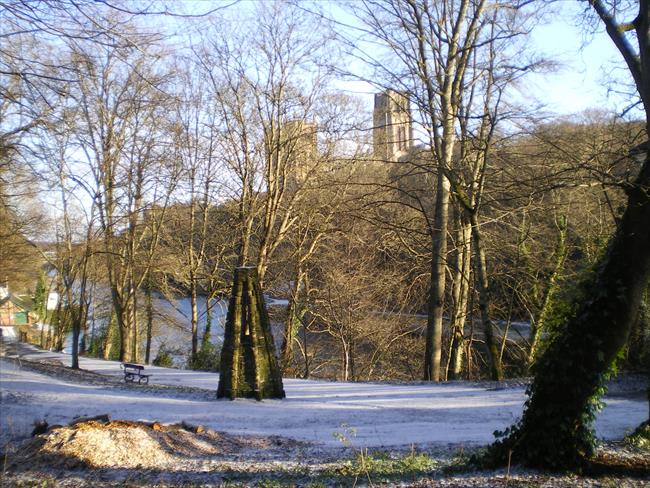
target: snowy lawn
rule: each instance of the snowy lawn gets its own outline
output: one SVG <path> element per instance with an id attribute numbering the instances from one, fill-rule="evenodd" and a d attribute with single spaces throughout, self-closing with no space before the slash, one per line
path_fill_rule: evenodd
<path id="1" fill-rule="evenodd" d="M 332 447 L 341 446 L 340 433 L 354 446 L 373 447 L 466 445 L 471 446 L 490 443 L 493 431 L 507 427 L 521 415 L 524 393 L 523 386 L 498 389 L 458 382 L 443 384 L 409 384 L 349 383 L 284 379 L 287 399 L 258 402 L 251 400 L 209 400 L 206 395 L 165 391 L 153 391 L 138 386 L 120 387 L 79 384 L 23 369 L 12 361 L 0 360 L 1 413 L 0 418 L 0 444 L 30 435 L 34 419 L 45 419 L 50 424 L 66 424 L 76 416 L 90 416 L 107 413 L 111 418 L 172 423 L 184 421 L 235 434 L 278 435 Z M 597 436 L 606 439 L 619 439 L 647 418 L 647 402 L 638 395 L 606 398 L 607 407 L 599 414 L 596 424 Z M 217 391 L 218 374 L 148 367 L 151 384 L 193 387 Z M 119 362 L 81 358 L 81 369 L 122 378 Z M 68 366 L 70 355 L 47 352 L 24 346 L 20 357 L 29 360 L 60 360 Z"/>

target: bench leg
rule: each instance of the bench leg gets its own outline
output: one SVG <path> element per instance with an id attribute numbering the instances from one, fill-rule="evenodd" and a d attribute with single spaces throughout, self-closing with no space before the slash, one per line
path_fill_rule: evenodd
<path id="1" fill-rule="evenodd" d="M 149 380 L 148 376 L 141 376 L 139 380 L 139 384 L 143 384 L 147 385 L 149 381 Z"/>

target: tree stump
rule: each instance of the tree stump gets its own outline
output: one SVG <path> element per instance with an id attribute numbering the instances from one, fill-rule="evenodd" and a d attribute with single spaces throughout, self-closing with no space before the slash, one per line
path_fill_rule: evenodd
<path id="1" fill-rule="evenodd" d="M 235 269 L 233 287 L 226 322 L 224 340 L 221 356 L 220 378 L 216 398 L 228 398 L 232 400 L 239 397 L 254 398 L 259 401 L 265 398 L 285 398 L 281 373 L 278 365 L 270 323 L 263 296 L 255 268 L 241 267 Z"/>

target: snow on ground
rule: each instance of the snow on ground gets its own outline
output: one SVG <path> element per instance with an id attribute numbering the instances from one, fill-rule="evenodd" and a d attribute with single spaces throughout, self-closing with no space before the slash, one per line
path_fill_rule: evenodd
<path id="1" fill-rule="evenodd" d="M 507 427 L 520 416 L 524 399 L 523 386 L 497 389 L 457 382 L 445 384 L 407 384 L 351 383 L 285 379 L 284 385 L 287 396 L 286 400 L 212 400 L 204 395 L 178 392 L 174 390 L 155 391 L 137 386 L 120 387 L 79 384 L 23 369 L 13 362 L 0 359 L 0 386 L 2 411 L 0 415 L 0 446 L 13 438 L 29 436 L 34 419 L 46 419 L 49 424 L 65 424 L 77 416 L 89 416 L 107 413 L 113 418 L 171 423 L 184 421 L 235 434 L 278 435 L 321 444 L 327 447 L 342 446 L 341 435 L 353 445 L 364 447 L 391 447 L 411 445 L 473 445 L 490 443 L 493 431 Z M 620 438 L 647 418 L 647 402 L 641 397 L 607 398 L 607 407 L 599 414 L 596 424 L 597 436 L 607 439 Z M 219 374 L 147 366 L 152 384 L 201 388 L 216 391 Z M 120 363 L 81 357 L 81 368 L 106 375 L 122 378 Z M 69 355 L 44 351 L 23 344 L 21 357 L 28 360 L 57 360 L 69 365 Z"/>

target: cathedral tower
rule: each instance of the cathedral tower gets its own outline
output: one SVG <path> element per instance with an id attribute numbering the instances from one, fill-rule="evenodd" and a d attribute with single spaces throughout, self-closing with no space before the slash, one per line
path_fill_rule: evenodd
<path id="1" fill-rule="evenodd" d="M 316 163 L 317 155 L 317 129 L 316 124 L 303 120 L 290 120 L 285 123 L 282 132 L 282 140 L 281 157 L 286 158 L 286 162 L 292 185 L 298 186 L 305 181 Z"/>
<path id="2" fill-rule="evenodd" d="M 389 161 L 397 161 L 401 157 L 407 155 L 412 146 L 412 129 L 409 98 L 407 93 L 391 90 L 387 90 L 381 93 L 375 94 L 373 118 L 373 154 L 375 159 Z"/>

